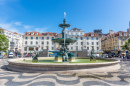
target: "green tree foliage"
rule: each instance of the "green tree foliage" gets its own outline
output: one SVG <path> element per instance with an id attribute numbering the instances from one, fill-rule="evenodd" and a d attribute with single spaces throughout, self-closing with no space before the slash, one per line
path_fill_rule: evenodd
<path id="1" fill-rule="evenodd" d="M 125 45 L 122 46 L 123 50 L 127 50 L 130 51 L 130 37 L 125 44 Z"/>
<path id="2" fill-rule="evenodd" d="M 3 30 L 4 29 L 0 28 L 0 51 L 2 51 L 6 52 L 7 48 L 8 48 L 9 44 L 8 40 L 4 34 Z"/>

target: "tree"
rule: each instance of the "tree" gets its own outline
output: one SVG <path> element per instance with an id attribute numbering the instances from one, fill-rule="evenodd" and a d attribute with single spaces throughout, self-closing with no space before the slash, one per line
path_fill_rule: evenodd
<path id="1" fill-rule="evenodd" d="M 7 48 L 8 48 L 9 44 L 8 40 L 4 34 L 4 32 L 2 28 L 0 28 L 0 51 L 2 51 L 6 52 Z"/>
<path id="2" fill-rule="evenodd" d="M 123 50 L 127 50 L 130 51 L 130 38 L 124 43 L 126 44 L 122 46 Z"/>

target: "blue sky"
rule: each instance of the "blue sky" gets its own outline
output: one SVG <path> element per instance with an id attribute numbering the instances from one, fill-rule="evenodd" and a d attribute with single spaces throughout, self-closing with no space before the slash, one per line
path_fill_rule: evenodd
<path id="1" fill-rule="evenodd" d="M 115 32 L 120 31 L 126 31 L 129 26 L 130 16 L 130 0 L 0 0 L 0 27 L 11 31 L 21 33 L 19 34 L 24 34 L 24 32 L 32 31 L 45 32 L 55 32 L 60 33 L 62 29 L 59 26 L 58 28 L 58 24 L 62 23 L 64 17 L 64 13 L 65 11 L 67 15 L 66 16 L 67 24 L 68 22 L 71 26 L 72 27 L 68 28 L 69 30 L 76 27 L 77 28 L 81 29 L 87 33 L 88 32 L 93 32 L 94 29 L 102 29 L 103 33 L 108 33 L 109 30 L 114 30 Z"/>

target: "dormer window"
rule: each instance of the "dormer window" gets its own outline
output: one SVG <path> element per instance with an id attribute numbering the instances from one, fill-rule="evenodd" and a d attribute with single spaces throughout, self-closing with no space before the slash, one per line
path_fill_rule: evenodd
<path id="1" fill-rule="evenodd" d="M 29 35 L 29 33 L 26 34 Z"/>
<path id="2" fill-rule="evenodd" d="M 122 36 L 122 33 L 119 33 L 120 36 Z"/>
<path id="3" fill-rule="evenodd" d="M 35 33 L 35 35 L 38 35 L 38 33 Z"/>
<path id="4" fill-rule="evenodd" d="M 89 34 L 86 35 L 89 36 Z"/>
<path id="5" fill-rule="evenodd" d="M 49 35 L 49 33 L 46 34 Z"/>
<path id="6" fill-rule="evenodd" d="M 126 33 L 124 33 L 124 36 L 126 36 Z"/>
<path id="7" fill-rule="evenodd" d="M 33 33 L 32 31 L 31 35 L 35 34 Z"/>
<path id="8" fill-rule="evenodd" d="M 91 37 L 92 36 L 95 34 L 91 33 Z"/>

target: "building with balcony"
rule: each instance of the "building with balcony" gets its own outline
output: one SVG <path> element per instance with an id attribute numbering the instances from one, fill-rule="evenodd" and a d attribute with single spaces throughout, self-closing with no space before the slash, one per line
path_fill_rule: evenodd
<path id="1" fill-rule="evenodd" d="M 69 31 L 68 32 L 68 37 L 77 39 L 77 42 L 73 43 L 71 43 L 68 47 L 71 52 L 76 52 L 83 51 L 83 50 L 87 51 L 87 55 L 89 56 L 90 55 L 92 50 L 95 51 L 93 52 L 99 56 L 99 53 L 101 55 L 102 54 L 101 47 L 101 38 L 98 33 L 84 33 L 84 31 L 81 31 L 83 30 L 76 28 L 74 28 Z"/>
<path id="2" fill-rule="evenodd" d="M 129 37 L 127 34 L 127 32 L 119 31 L 116 33 L 111 33 L 113 34 L 108 33 L 108 34 L 102 36 L 101 41 L 102 45 L 101 43 L 102 49 L 103 51 L 107 53 L 121 54 L 119 53 L 123 52 L 122 46 L 124 45 L 126 41 Z"/>
<path id="3" fill-rule="evenodd" d="M 30 32 L 26 32 L 23 36 L 23 46 L 22 53 L 23 55 L 28 54 L 34 53 L 34 51 L 39 52 L 45 50 L 56 50 L 56 49 L 58 46 L 58 44 L 52 42 L 51 40 L 55 38 L 55 37 L 59 34 L 50 32 L 42 33 L 41 33 L 34 31 Z"/>
<path id="4" fill-rule="evenodd" d="M 22 50 L 22 35 L 15 32 L 12 32 L 5 29 L 3 29 L 5 35 L 9 41 L 9 45 L 8 50 L 10 52 L 14 52 L 18 53 L 19 51 L 19 55 Z"/>

